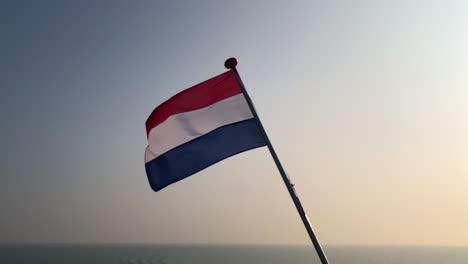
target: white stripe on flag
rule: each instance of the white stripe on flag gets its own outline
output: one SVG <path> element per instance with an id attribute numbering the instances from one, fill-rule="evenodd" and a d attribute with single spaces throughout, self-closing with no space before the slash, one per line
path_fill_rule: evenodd
<path id="1" fill-rule="evenodd" d="M 176 114 L 171 116 L 162 123 L 152 129 L 148 136 L 148 140 L 149 144 L 145 152 L 145 163 L 154 159 L 172 149 L 212 131 L 222 126 L 253 118 L 252 114 L 242 93 L 225 99 L 203 108 L 192 111 Z"/>

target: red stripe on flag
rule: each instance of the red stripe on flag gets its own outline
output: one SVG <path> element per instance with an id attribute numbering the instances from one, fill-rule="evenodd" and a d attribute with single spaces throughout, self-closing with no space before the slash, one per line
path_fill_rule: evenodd
<path id="1" fill-rule="evenodd" d="M 235 77 L 230 70 L 221 74 L 210 79 L 185 90 L 175 95 L 160 105 L 151 113 L 146 122 L 146 126 L 147 134 L 149 134 L 150 130 L 158 125 L 174 114 L 190 111 L 202 108 L 234 95 L 241 93 L 241 90 Z"/>

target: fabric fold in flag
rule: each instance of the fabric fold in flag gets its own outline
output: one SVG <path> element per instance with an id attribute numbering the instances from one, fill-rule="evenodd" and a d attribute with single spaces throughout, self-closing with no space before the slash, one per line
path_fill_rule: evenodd
<path id="1" fill-rule="evenodd" d="M 146 128 L 148 139 L 148 145 L 145 152 L 145 168 L 152 190 L 157 191 L 171 184 L 181 180 L 222 160 L 238 153 L 266 145 L 265 140 L 253 116 L 233 72 L 229 71 L 224 73 L 181 92 L 160 105 L 153 111 L 146 122 Z"/>

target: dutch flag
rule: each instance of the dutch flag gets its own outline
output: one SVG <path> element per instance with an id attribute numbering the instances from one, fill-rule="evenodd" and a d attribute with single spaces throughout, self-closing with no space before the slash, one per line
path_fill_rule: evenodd
<path id="1" fill-rule="evenodd" d="M 158 191 L 167 186 L 183 179 L 213 164 L 238 153 L 266 145 L 265 139 L 248 105 L 237 80 L 232 71 L 228 71 L 220 75 L 185 90 L 177 94 L 157 107 L 151 114 L 146 122 L 146 128 L 148 140 L 148 145 L 145 152 L 145 168 L 152 190 Z"/>

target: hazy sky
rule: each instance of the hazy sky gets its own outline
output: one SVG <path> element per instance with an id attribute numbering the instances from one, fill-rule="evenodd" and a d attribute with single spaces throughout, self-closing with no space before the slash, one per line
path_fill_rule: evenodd
<path id="1" fill-rule="evenodd" d="M 157 193 L 151 191 L 145 174 L 143 157 L 146 140 L 144 122 L 154 107 L 178 92 L 225 71 L 223 64 L 228 57 L 235 56 L 240 60 L 238 68 L 274 145 L 293 182 L 321 242 L 325 244 L 385 244 L 468 245 L 468 5 L 465 1 L 326 1 L 236 1 L 81 1 L 2 1 L 0 12 L 0 113 L 2 126 L 0 132 L 0 242 L 234 243 L 309 243 L 306 233 L 266 148 L 261 148 L 232 157 Z"/>

